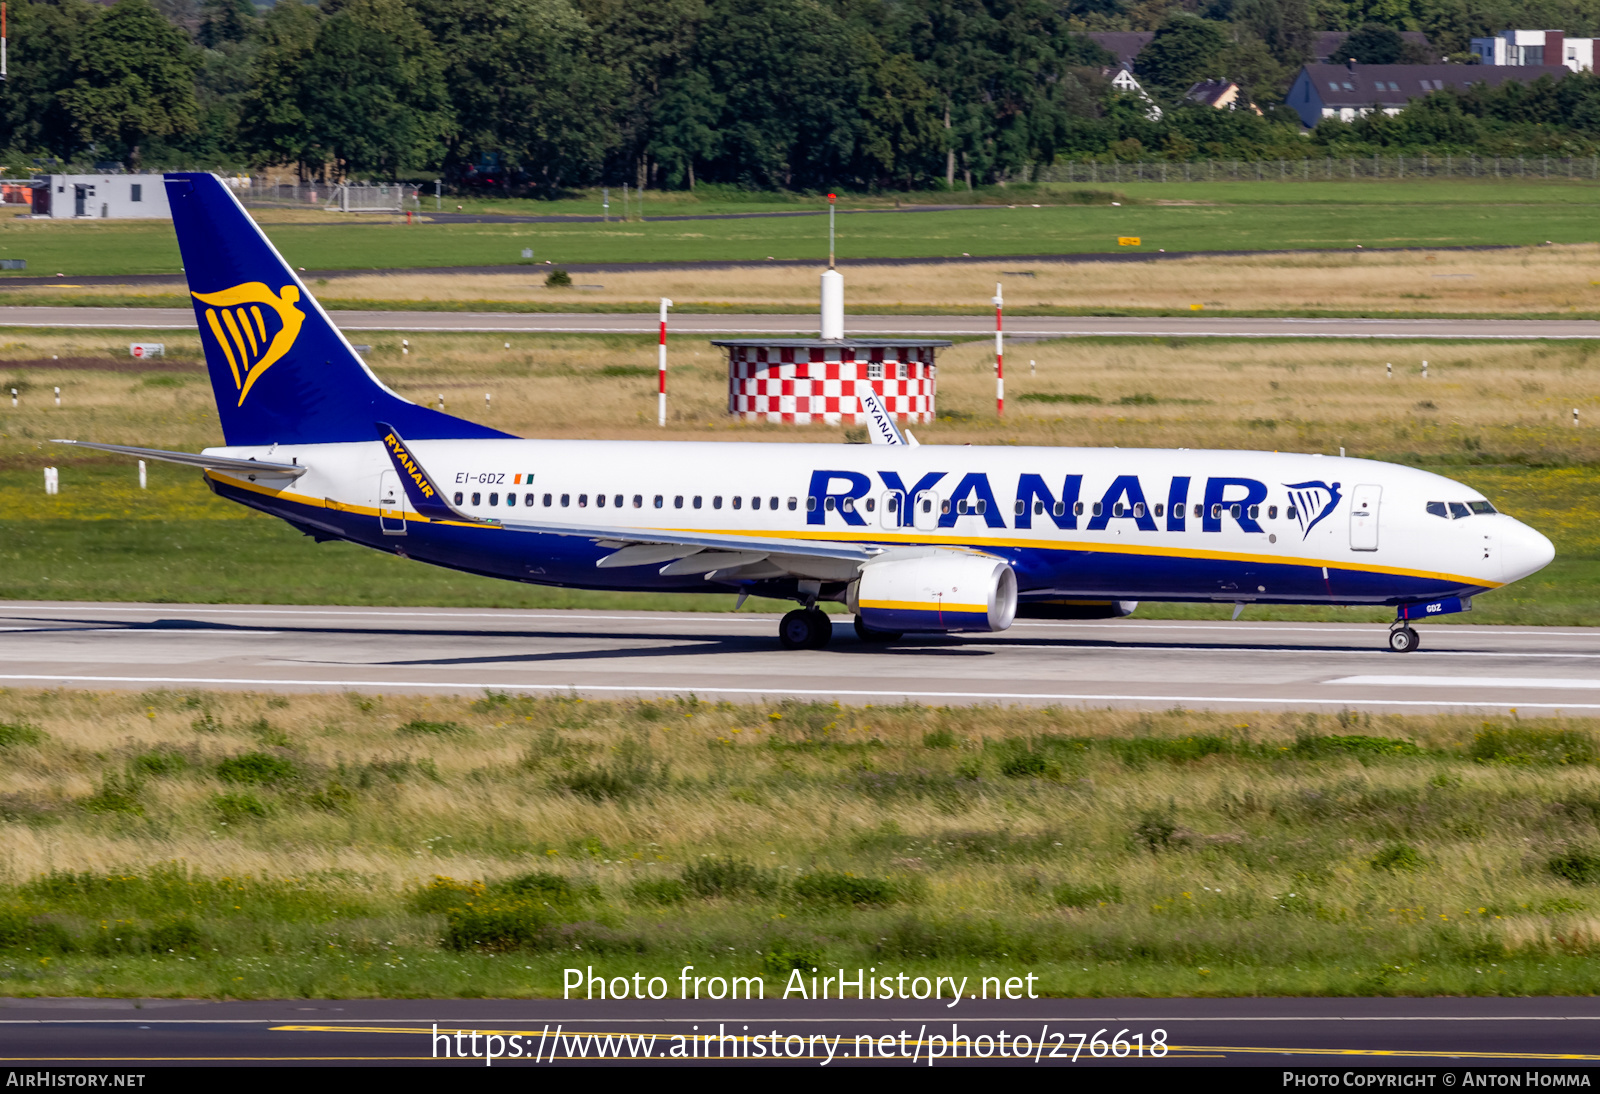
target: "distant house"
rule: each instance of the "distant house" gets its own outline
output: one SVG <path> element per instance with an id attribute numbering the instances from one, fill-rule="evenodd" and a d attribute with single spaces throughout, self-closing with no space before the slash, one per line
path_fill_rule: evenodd
<path id="1" fill-rule="evenodd" d="M 1261 111 L 1244 96 L 1239 86 L 1232 81 L 1221 79 L 1214 79 L 1193 84 L 1185 95 L 1185 101 L 1192 102 L 1214 108 L 1231 110 L 1246 109 L 1253 111 L 1259 115 Z"/>
<path id="2" fill-rule="evenodd" d="M 98 175 L 44 175 L 32 180 L 32 216 L 56 218 L 171 218 L 162 174 L 102 174 Z"/>
<path id="3" fill-rule="evenodd" d="M 1348 61 L 1348 57 L 1336 56 L 1342 43 L 1349 37 L 1350 31 L 1322 31 L 1317 33 L 1313 49 L 1315 63 L 1325 63 L 1342 64 Z M 1432 53 L 1432 46 L 1424 33 L 1416 31 L 1399 31 L 1400 37 L 1407 42 L 1420 47 Z"/>
<path id="4" fill-rule="evenodd" d="M 1126 67 L 1117 70 L 1110 80 L 1111 86 L 1119 91 L 1138 97 L 1147 107 L 1145 115 L 1149 121 L 1160 121 L 1163 116 L 1163 112 Z"/>
<path id="5" fill-rule="evenodd" d="M 1471 39 L 1471 51 L 1482 65 L 1523 67 L 1561 65 L 1572 71 L 1594 71 L 1595 39 L 1570 37 L 1562 31 L 1544 30 L 1505 30 L 1495 37 Z"/>
<path id="6" fill-rule="evenodd" d="M 1530 82 L 1547 75 L 1559 80 L 1571 71 L 1562 65 L 1493 67 L 1481 65 L 1361 65 L 1350 63 L 1343 65 L 1304 65 L 1290 89 L 1286 103 L 1298 112 L 1302 121 L 1309 129 L 1328 117 L 1349 121 L 1378 110 L 1395 115 L 1414 99 L 1448 87 L 1463 91 L 1476 83 L 1497 86 L 1509 80 Z"/>
<path id="7" fill-rule="evenodd" d="M 1115 32 L 1089 32 L 1086 36 L 1116 57 L 1118 64 L 1131 70 L 1137 70 L 1137 57 L 1153 39 L 1154 31 L 1119 31 Z M 1314 63 L 1344 63 L 1348 58 L 1335 55 L 1351 31 L 1318 31 L 1312 46 Z M 1424 33 L 1416 31 L 1400 31 L 1402 39 L 1431 53 L 1432 46 Z"/>

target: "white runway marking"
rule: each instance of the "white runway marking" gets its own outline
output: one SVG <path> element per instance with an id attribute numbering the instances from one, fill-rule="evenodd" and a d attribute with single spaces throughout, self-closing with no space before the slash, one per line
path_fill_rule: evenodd
<path id="1" fill-rule="evenodd" d="M 51 675 L 0 675 L 0 680 L 75 683 L 113 683 L 205 685 L 243 685 L 269 687 L 420 689 L 448 692 L 464 690 L 681 695 L 696 693 L 758 696 L 812 696 L 824 698 L 957 699 L 997 702 L 1013 701 L 1183 703 L 1273 706 L 1305 704 L 1331 706 L 1412 706 L 1425 707 L 1500 708 L 1510 705 L 1499 702 L 1335 699 L 1256 696 L 1252 697 L 1086 693 L 1059 693 L 814 689 L 774 687 L 764 688 L 723 687 L 707 682 L 699 686 L 662 687 L 565 683 L 529 684 L 500 681 L 423 681 L 403 682 L 365 680 Z M 1573 710 L 1600 709 L 1600 704 L 1520 702 L 1516 706 Z M 1452 681 L 1458 687 L 1467 685 L 1462 681 Z"/>
<path id="2" fill-rule="evenodd" d="M 1501 688 L 1531 688 L 1600 690 L 1600 679 L 1579 678 L 1490 677 L 1403 676 L 1397 675 L 1361 675 L 1329 680 L 1330 684 L 1406 687 Z"/>

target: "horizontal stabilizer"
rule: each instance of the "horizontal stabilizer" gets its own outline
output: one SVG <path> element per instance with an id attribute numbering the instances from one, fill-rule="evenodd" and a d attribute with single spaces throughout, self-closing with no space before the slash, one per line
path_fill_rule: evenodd
<path id="1" fill-rule="evenodd" d="M 296 478 L 305 473 L 308 467 L 294 463 L 288 464 L 261 460 L 188 453 L 138 447 L 63 439 L 55 439 L 52 443 L 72 445 L 140 458 L 162 461 L 208 469 L 257 474 L 281 475 Z"/>

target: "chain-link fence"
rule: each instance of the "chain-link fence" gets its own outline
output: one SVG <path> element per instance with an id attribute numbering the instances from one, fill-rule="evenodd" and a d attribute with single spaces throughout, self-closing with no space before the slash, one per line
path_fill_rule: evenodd
<path id="1" fill-rule="evenodd" d="M 246 207 L 317 208 L 348 212 L 379 212 L 398 213 L 419 210 L 418 190 L 414 185 L 391 183 L 368 183 L 316 184 L 278 183 L 262 178 L 231 176 L 223 179 Z"/>
<path id="2" fill-rule="evenodd" d="M 1092 159 L 1026 167 L 1007 181 L 1071 183 L 1259 181 L 1317 181 L 1424 178 L 1477 179 L 1543 178 L 1547 179 L 1600 180 L 1600 157 L 1436 155 L 1423 154 L 1337 158 L 1329 157 L 1288 160 L 1209 160 L 1193 162 L 1123 162 Z"/>

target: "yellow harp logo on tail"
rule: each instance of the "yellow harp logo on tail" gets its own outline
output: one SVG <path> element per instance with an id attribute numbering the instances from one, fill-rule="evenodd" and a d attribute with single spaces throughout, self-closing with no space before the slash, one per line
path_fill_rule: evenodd
<path id="1" fill-rule="evenodd" d="M 241 406 L 258 378 L 291 349 L 306 317 L 296 304 L 300 297 L 299 287 L 287 285 L 277 295 L 262 282 L 249 282 L 213 293 L 191 293 L 198 301 L 210 306 L 205 309 L 206 322 L 230 365 Z"/>

